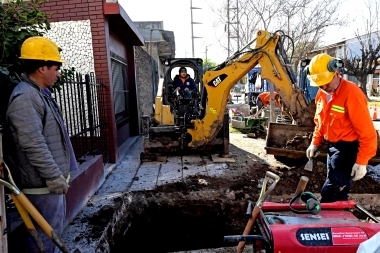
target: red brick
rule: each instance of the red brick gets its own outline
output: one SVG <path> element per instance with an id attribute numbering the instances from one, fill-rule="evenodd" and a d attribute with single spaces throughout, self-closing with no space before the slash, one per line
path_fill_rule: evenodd
<path id="1" fill-rule="evenodd" d="M 86 10 L 88 8 L 88 4 L 86 3 L 82 3 L 80 4 L 75 4 L 75 8 L 79 8 L 86 7 Z"/>
<path id="2" fill-rule="evenodd" d="M 51 10 L 59 10 L 64 8 L 63 6 L 53 6 L 51 7 Z M 65 8 L 66 9 L 66 8 Z"/>
<path id="3" fill-rule="evenodd" d="M 47 2 L 45 3 L 41 6 L 43 8 L 51 6 L 54 6 L 58 4 L 55 2 Z"/>
<path id="4" fill-rule="evenodd" d="M 65 16 L 70 17 L 74 17 L 78 16 L 77 13 L 73 13 L 69 12 L 71 13 L 66 13 Z"/>
<path id="5" fill-rule="evenodd" d="M 101 19 L 96 19 L 92 18 L 91 21 L 91 23 L 102 23 L 104 26 L 104 20 L 103 19 L 99 20 Z"/>
<path id="6" fill-rule="evenodd" d="M 69 13 L 70 11 L 70 9 L 66 9 L 64 8 L 62 9 L 57 11 L 57 13 Z"/>
<path id="7" fill-rule="evenodd" d="M 69 0 L 69 4 L 72 5 L 77 4 L 81 4 L 82 2 L 82 0 Z"/>
<path id="8" fill-rule="evenodd" d="M 53 11 L 45 12 L 48 16 L 50 16 L 51 17 L 57 13 L 58 13 L 57 10 L 51 10 Z"/>
<path id="9" fill-rule="evenodd" d="M 90 29 L 93 31 L 103 31 L 104 33 L 104 27 L 95 27 Z"/>
<path id="10" fill-rule="evenodd" d="M 103 13 L 103 11 L 101 10 L 89 10 L 89 12 L 93 15 L 102 15 Z"/>
<path id="11" fill-rule="evenodd" d="M 89 19 L 89 16 L 84 15 L 82 16 L 76 16 L 71 18 L 72 21 L 86 20 Z"/>
<path id="12" fill-rule="evenodd" d="M 103 2 L 91 2 L 87 4 L 90 6 L 103 6 Z"/>
<path id="13" fill-rule="evenodd" d="M 83 15 L 89 16 L 89 12 L 85 11 L 87 12 L 76 12 L 77 16 L 85 16 Z"/>
<path id="14" fill-rule="evenodd" d="M 56 18 L 61 18 L 65 16 L 62 14 L 57 14 L 59 13 L 55 14 L 51 17 Z"/>
<path id="15" fill-rule="evenodd" d="M 98 40 L 106 38 L 105 37 L 105 35 L 95 35 L 97 36 L 93 35 L 92 38 Z"/>

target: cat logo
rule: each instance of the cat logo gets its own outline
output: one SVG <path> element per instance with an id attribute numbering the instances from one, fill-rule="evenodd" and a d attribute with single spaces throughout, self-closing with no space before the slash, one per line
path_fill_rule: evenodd
<path id="1" fill-rule="evenodd" d="M 215 88 L 216 87 L 220 85 L 225 78 L 227 78 L 227 75 L 226 74 L 222 74 L 218 76 L 213 79 L 207 83 L 207 85 Z"/>
<path id="2" fill-rule="evenodd" d="M 221 82 L 221 80 L 219 76 L 217 78 L 213 80 L 213 84 L 216 88 Z"/>
<path id="3" fill-rule="evenodd" d="M 218 112 L 213 108 L 211 108 L 209 109 L 211 113 L 216 114 Z"/>

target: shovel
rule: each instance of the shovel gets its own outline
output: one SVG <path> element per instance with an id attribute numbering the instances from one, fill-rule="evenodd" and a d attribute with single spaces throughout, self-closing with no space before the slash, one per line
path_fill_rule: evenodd
<path id="1" fill-rule="evenodd" d="M 313 169 L 313 159 L 317 157 L 318 156 L 320 152 L 318 150 L 315 155 L 313 157 L 309 158 L 309 160 L 306 164 L 304 168 L 304 169 L 308 171 L 312 171 Z"/>

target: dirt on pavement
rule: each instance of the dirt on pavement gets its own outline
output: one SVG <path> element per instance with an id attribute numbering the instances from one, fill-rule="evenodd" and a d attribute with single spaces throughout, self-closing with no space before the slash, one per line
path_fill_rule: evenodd
<path id="1" fill-rule="evenodd" d="M 305 190 L 310 191 L 318 194 L 326 178 L 326 165 L 325 158 L 314 159 L 313 170 L 312 172 L 303 169 L 307 162 L 307 158 L 301 159 L 295 159 L 283 157 L 275 157 L 272 155 L 267 155 L 265 151 L 265 136 L 260 136 L 256 138 L 248 138 L 246 134 L 238 133 L 230 133 L 230 152 L 237 162 L 228 164 L 228 171 L 236 171 L 232 176 L 228 175 L 219 177 L 193 176 L 188 178 L 183 182 L 160 186 L 156 190 L 160 192 L 185 191 L 198 191 L 210 189 L 217 189 L 226 188 L 232 190 L 238 190 L 245 195 L 257 196 L 262 181 L 265 176 L 266 171 L 270 171 L 280 176 L 280 179 L 271 195 L 275 195 L 294 194 L 301 176 L 306 176 L 309 180 Z M 378 194 L 380 191 L 380 186 L 377 172 L 369 171 L 363 179 L 353 182 L 350 193 L 365 194 Z"/>

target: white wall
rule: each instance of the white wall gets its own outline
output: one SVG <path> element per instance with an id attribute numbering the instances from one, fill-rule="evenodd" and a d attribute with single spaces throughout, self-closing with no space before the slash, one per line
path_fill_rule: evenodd
<path id="1" fill-rule="evenodd" d="M 51 30 L 49 30 L 45 36 L 46 37 L 52 40 L 62 49 L 61 56 L 65 62 L 62 68 L 69 68 L 74 67 L 76 71 L 85 74 L 92 72 L 94 72 L 94 61 L 92 39 L 92 35 L 91 31 L 90 20 L 82 20 L 80 21 L 70 21 L 54 22 L 50 23 L 51 25 Z"/>

